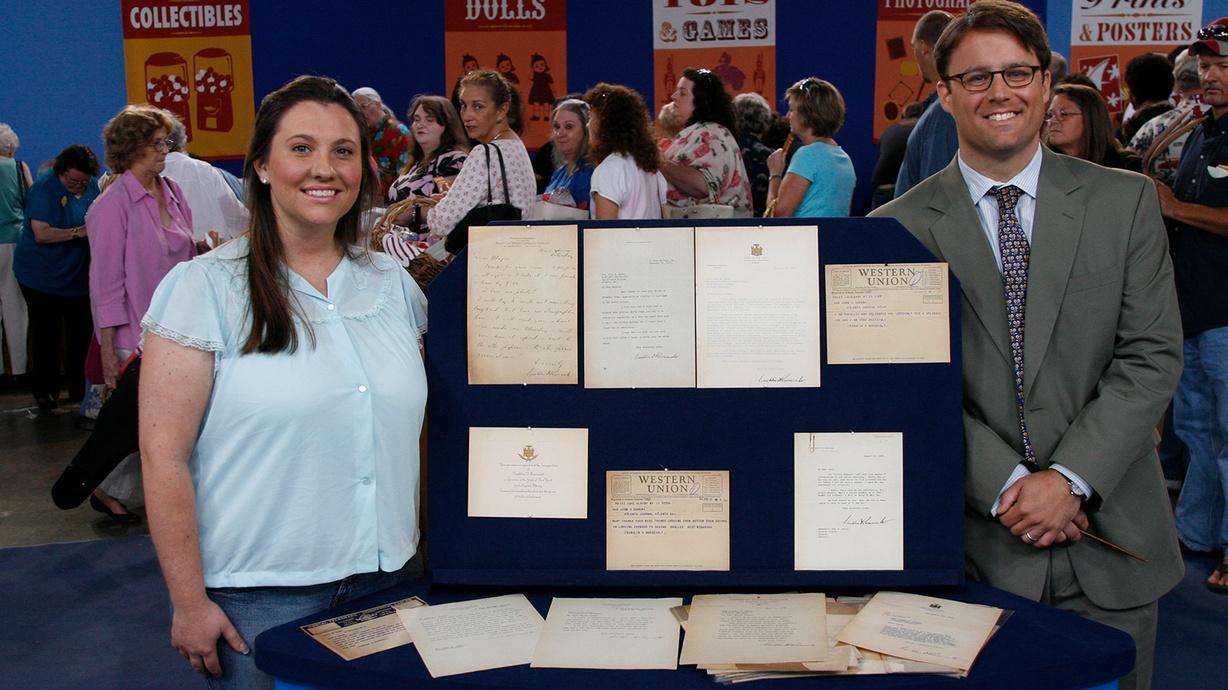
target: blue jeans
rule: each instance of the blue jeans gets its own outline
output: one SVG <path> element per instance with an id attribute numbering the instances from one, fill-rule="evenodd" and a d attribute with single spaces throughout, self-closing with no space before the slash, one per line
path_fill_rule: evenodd
<path id="1" fill-rule="evenodd" d="M 1203 551 L 1212 551 L 1228 545 L 1228 516 L 1226 510 L 1225 496 L 1228 491 L 1228 395 L 1228 327 L 1209 330 L 1184 340 L 1184 368 L 1174 400 L 1174 430 L 1189 451 L 1189 465 L 1175 512 L 1178 535 L 1188 547 Z"/>
<path id="2" fill-rule="evenodd" d="M 351 600 L 416 579 L 422 575 L 423 569 L 420 554 L 416 554 L 397 572 L 377 572 L 357 574 L 334 582 L 298 587 L 211 588 L 206 590 L 208 596 L 224 611 L 249 647 L 253 649 L 256 636 L 275 626 L 335 607 Z M 218 646 L 223 675 L 217 678 L 207 676 L 208 687 L 214 690 L 272 689 L 274 685 L 272 677 L 256 668 L 253 653 L 244 656 L 234 651 L 224 639 L 219 639 Z"/>

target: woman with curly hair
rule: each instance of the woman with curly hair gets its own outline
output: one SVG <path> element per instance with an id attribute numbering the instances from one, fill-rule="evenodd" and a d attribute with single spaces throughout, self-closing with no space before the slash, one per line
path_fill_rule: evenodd
<path id="1" fill-rule="evenodd" d="M 735 117 L 731 98 L 719 76 L 710 70 L 686 68 L 672 97 L 676 117 L 686 125 L 664 150 L 664 161 L 661 170 L 669 184 L 668 203 L 672 208 L 683 209 L 698 204 L 721 204 L 733 207 L 735 216 L 750 217 L 752 209 L 752 193 L 735 133 Z"/>
<path id="2" fill-rule="evenodd" d="M 661 172 L 661 156 L 652 135 L 648 113 L 643 98 L 635 91 L 622 86 L 599 83 L 585 94 L 584 99 L 591 107 L 590 128 L 590 156 L 597 165 L 592 175 L 590 216 L 595 219 L 653 219 L 663 217 L 668 186 Z"/>
<path id="3" fill-rule="evenodd" d="M 89 291 L 95 334 L 98 341 L 105 387 L 114 389 L 123 362 L 140 347 L 140 323 L 160 281 L 177 264 L 191 259 L 199 252 L 193 233 L 192 214 L 181 187 L 171 179 L 161 176 L 169 149 L 167 140 L 174 125 L 166 111 L 146 105 L 130 105 L 121 110 L 105 127 L 106 163 L 117 178 L 91 207 L 84 221 L 90 248 Z M 90 505 L 121 523 L 135 520 L 120 501 L 136 494 L 139 486 L 139 467 L 136 453 L 124 460 L 99 487 Z"/>

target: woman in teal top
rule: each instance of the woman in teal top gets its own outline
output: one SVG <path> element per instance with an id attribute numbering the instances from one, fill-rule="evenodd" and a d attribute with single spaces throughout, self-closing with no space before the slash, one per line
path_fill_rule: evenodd
<path id="1" fill-rule="evenodd" d="M 85 383 L 84 364 L 93 329 L 88 292 L 89 247 L 85 237 L 84 219 L 87 211 L 99 192 L 97 176 L 100 169 L 96 156 L 87 146 L 77 144 L 67 147 L 56 158 L 52 169 L 38 176 L 28 190 L 25 219 L 15 250 L 14 270 L 28 308 L 31 337 L 32 367 L 31 387 L 37 404 L 45 411 L 56 407 L 59 391 L 60 351 L 65 353 L 64 369 L 70 401 L 83 397 Z"/>
<path id="2" fill-rule="evenodd" d="M 13 376 L 26 373 L 27 343 L 27 308 L 13 270 L 13 259 L 17 240 L 20 234 L 24 218 L 24 205 L 27 189 L 32 181 L 28 167 L 23 163 L 14 159 L 19 142 L 17 135 L 7 124 L 0 123 L 0 320 L 9 352 Z M 5 373 L 4 364 L 0 361 L 0 373 Z"/>
<path id="3" fill-rule="evenodd" d="M 798 82 L 785 91 L 789 106 L 788 118 L 791 131 L 804 145 L 796 151 L 785 172 L 786 154 L 779 148 L 768 158 L 769 182 L 767 198 L 768 208 L 773 209 L 772 217 L 840 217 L 849 215 L 856 177 L 852 161 L 833 138 L 844 122 L 845 106 L 841 93 L 829 82 L 811 76 Z"/>

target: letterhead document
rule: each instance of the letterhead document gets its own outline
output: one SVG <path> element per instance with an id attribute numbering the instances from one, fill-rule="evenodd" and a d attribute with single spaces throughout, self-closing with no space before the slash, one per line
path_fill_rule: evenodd
<path id="1" fill-rule="evenodd" d="M 468 252 L 467 300 L 468 382 L 472 384 L 578 384 L 578 230 L 576 225 L 527 227 L 473 227 Z"/>
<path id="2" fill-rule="evenodd" d="M 858 433 L 796 433 L 794 448 L 795 570 L 903 570 L 903 438 L 900 432 Z"/>
<path id="3" fill-rule="evenodd" d="M 863 648 L 905 659 L 944 666 L 967 672 L 994 629 L 1003 609 L 899 592 L 879 592 L 861 610 L 839 635 L 840 641 Z"/>
<path id="4" fill-rule="evenodd" d="M 709 227 L 696 229 L 696 304 L 697 380 L 699 388 L 814 387 L 820 386 L 819 327 L 818 227 L 813 225 L 793 227 Z"/>
<path id="5" fill-rule="evenodd" d="M 468 517 L 587 519 L 588 430 L 571 428 L 471 427 L 469 433 Z"/>
<path id="6" fill-rule="evenodd" d="M 830 364 L 910 363 L 950 363 L 950 336 L 948 268 L 946 263 L 914 263 L 910 264 L 862 264 L 830 265 L 826 267 L 827 360 Z"/>
<path id="7" fill-rule="evenodd" d="M 530 663 L 544 622 L 541 616 L 522 593 L 397 611 L 428 671 L 433 678 Z"/>
<path id="8" fill-rule="evenodd" d="M 694 281 L 694 232 L 692 228 L 586 228 L 584 232 L 584 382 L 586 388 L 695 387 Z"/>
<path id="9" fill-rule="evenodd" d="M 636 670 L 649 669 L 676 670 L 680 630 L 679 623 L 670 612 L 671 607 L 682 605 L 682 598 L 624 599 L 584 599 L 555 597 L 552 602 L 532 663 L 532 667 Z"/>
<path id="10" fill-rule="evenodd" d="M 711 664 L 774 663 L 817 661 L 826 660 L 829 651 L 826 632 L 825 611 L 825 596 L 821 593 L 791 593 L 770 595 L 740 594 L 696 595 L 691 602 L 680 663 L 704 666 Z"/>
<path id="11" fill-rule="evenodd" d="M 607 491 L 606 568 L 610 570 L 729 570 L 730 500 L 728 471 L 646 471 L 606 471 Z"/>
<path id="12" fill-rule="evenodd" d="M 411 597 L 383 605 L 335 617 L 299 627 L 303 632 L 347 661 L 408 644 L 412 641 L 397 615 L 397 609 L 407 609 L 428 605 L 418 597 Z"/>

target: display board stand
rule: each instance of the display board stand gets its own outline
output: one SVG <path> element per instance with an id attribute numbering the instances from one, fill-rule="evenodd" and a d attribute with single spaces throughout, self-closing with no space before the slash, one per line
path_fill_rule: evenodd
<path id="1" fill-rule="evenodd" d="M 430 286 L 427 361 L 429 392 L 428 538 L 431 574 L 435 583 L 480 586 L 623 588 L 885 588 L 957 586 L 963 583 L 963 454 L 958 282 L 949 279 L 951 362 L 939 364 L 829 365 L 822 345 L 821 388 L 780 389 L 587 389 L 580 385 L 468 385 L 466 352 L 466 256 L 463 252 Z M 796 571 L 793 566 L 793 435 L 797 432 L 851 432 L 902 432 L 904 452 L 904 570 L 887 571 Z M 605 474 L 606 470 L 729 470 L 731 488 L 730 567 L 728 571 L 608 571 L 605 567 Z M 589 428 L 588 519 L 475 518 L 467 516 L 468 428 L 520 426 Z M 933 262 L 935 258 L 893 219 L 825 219 L 818 221 L 820 278 L 829 264 Z M 638 227 L 696 227 L 696 221 L 639 221 Z M 747 220 L 704 221 L 702 226 L 748 226 Z M 806 225 L 794 220 L 755 220 L 754 225 Z M 582 227 L 626 227 L 626 222 L 584 222 Z M 824 313 L 820 333 L 827 333 Z"/>

